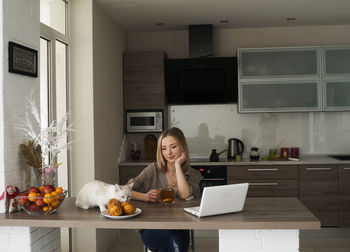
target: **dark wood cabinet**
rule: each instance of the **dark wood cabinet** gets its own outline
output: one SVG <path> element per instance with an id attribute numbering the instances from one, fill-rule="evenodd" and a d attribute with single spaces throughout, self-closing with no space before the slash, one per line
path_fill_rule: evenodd
<path id="1" fill-rule="evenodd" d="M 259 196 L 266 197 L 298 197 L 298 166 L 294 165 L 276 166 L 273 165 L 269 166 L 228 166 L 227 171 L 227 182 L 228 184 L 249 182 L 248 196 L 259 197 Z"/>
<path id="2" fill-rule="evenodd" d="M 156 109 L 164 109 L 166 106 L 164 79 L 164 65 L 163 63 L 165 55 L 163 51 L 154 51 L 150 52 L 129 52 L 124 54 L 123 70 L 124 74 L 124 110 Z"/>
<path id="3" fill-rule="evenodd" d="M 134 178 L 140 174 L 143 169 L 147 167 L 147 165 L 143 166 L 119 166 L 119 183 L 122 185 L 126 184 L 129 180 L 129 179 Z"/>
<path id="4" fill-rule="evenodd" d="M 338 170 L 338 226 L 341 227 L 350 227 L 350 165 L 339 165 Z"/>
<path id="5" fill-rule="evenodd" d="M 337 226 L 337 206 L 338 202 L 337 198 L 338 188 L 338 169 L 337 165 L 299 165 L 299 199 L 316 217 L 320 219 L 322 226 Z"/>

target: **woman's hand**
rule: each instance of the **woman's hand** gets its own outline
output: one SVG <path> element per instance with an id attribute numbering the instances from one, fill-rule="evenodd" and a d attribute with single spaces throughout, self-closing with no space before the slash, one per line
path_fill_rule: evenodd
<path id="1" fill-rule="evenodd" d="M 159 201 L 160 197 L 160 192 L 159 190 L 151 189 L 150 191 L 144 194 L 144 198 L 143 200 L 147 202 L 155 202 Z"/>
<path id="2" fill-rule="evenodd" d="M 179 164 L 181 166 L 185 161 L 186 163 L 187 158 L 184 152 L 182 152 L 180 156 L 175 160 L 175 164 Z"/>

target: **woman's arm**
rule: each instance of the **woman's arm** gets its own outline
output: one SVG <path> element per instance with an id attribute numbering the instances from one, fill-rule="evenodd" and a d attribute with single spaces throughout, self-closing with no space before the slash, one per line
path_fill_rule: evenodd
<path id="1" fill-rule="evenodd" d="M 148 202 L 155 202 L 159 201 L 160 197 L 160 191 L 158 190 L 153 189 L 146 193 L 141 193 L 136 191 L 132 191 L 132 199 L 137 200 Z"/>
<path id="2" fill-rule="evenodd" d="M 181 165 L 185 162 L 187 158 L 185 154 L 183 152 L 180 157 L 175 161 L 175 167 L 177 180 L 177 184 L 179 196 L 183 199 L 185 199 L 189 197 L 190 195 L 190 188 L 187 182 L 182 169 Z"/>

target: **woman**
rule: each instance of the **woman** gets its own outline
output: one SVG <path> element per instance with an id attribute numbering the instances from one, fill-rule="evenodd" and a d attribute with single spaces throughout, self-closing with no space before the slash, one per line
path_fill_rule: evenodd
<path id="1" fill-rule="evenodd" d="M 157 148 L 157 163 L 153 163 L 148 166 L 135 178 L 132 194 L 132 199 L 150 202 L 158 202 L 160 195 L 159 188 L 165 188 L 170 187 L 174 189 L 178 198 L 185 199 L 189 199 L 195 197 L 200 197 L 200 191 L 199 184 L 201 177 L 200 172 L 189 167 L 188 149 L 185 137 L 183 133 L 179 128 L 173 127 L 163 132 L 159 138 Z M 142 242 L 149 248 L 158 252 L 173 251 L 187 251 L 189 244 L 189 230 L 140 230 Z"/>

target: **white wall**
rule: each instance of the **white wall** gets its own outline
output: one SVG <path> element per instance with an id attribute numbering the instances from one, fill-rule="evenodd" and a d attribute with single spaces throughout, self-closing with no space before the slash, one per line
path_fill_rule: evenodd
<path id="1" fill-rule="evenodd" d="M 95 179 L 94 141 L 93 102 L 93 60 L 92 21 L 93 0 L 75 0 L 71 2 L 71 51 L 70 91 L 70 105 L 71 115 L 75 123 L 73 137 L 74 141 L 71 147 L 70 157 L 72 189 L 71 194 L 74 197 L 82 186 L 87 182 Z M 89 251 L 93 248 L 96 248 L 96 229 L 73 229 L 72 234 L 72 247 L 73 251 Z"/>
<path id="2" fill-rule="evenodd" d="M 93 91 L 94 103 L 94 135 L 95 157 L 95 178 L 108 183 L 113 183 L 119 182 L 117 168 L 117 155 L 120 149 L 123 131 L 123 76 L 122 72 L 123 66 L 123 53 L 126 49 L 126 34 L 97 4 L 93 4 L 93 77 L 94 87 Z M 104 229 L 96 229 L 97 245 L 96 251 L 109 251 L 112 247 L 120 230 Z"/>
<path id="3" fill-rule="evenodd" d="M 18 118 L 24 118 L 26 105 L 25 96 L 29 97 L 34 89 L 33 97 L 38 105 L 40 104 L 39 94 L 40 88 L 39 78 L 35 78 L 11 73 L 8 72 L 8 42 L 12 41 L 39 51 L 40 26 L 39 11 L 39 1 L 35 0 L 3 0 L 0 4 L 0 78 L 1 82 L 0 95 L 0 166 L 0 191 L 2 193 L 6 185 L 14 185 L 19 186 L 20 190 L 27 189 L 28 183 L 29 168 L 24 164 L 22 156 L 19 151 L 19 145 L 25 141 L 23 134 L 15 129 L 19 124 Z M 60 251 L 60 238 L 59 229 L 53 228 L 9 227 L 0 227 L 0 233 L 1 251 L 14 251 L 14 249 L 21 251 Z M 2 200 L 0 206 L 0 212 L 4 212 L 4 206 Z"/>
<path id="4" fill-rule="evenodd" d="M 240 138 L 245 144 L 248 152 L 253 145 L 262 148 L 262 153 L 267 152 L 268 148 L 275 147 L 282 142 L 281 147 L 300 147 L 302 154 L 350 153 L 350 112 L 325 112 L 303 113 L 273 113 L 237 114 L 237 104 L 229 105 L 215 105 L 173 106 L 169 107 L 170 125 L 180 127 L 184 132 L 188 140 L 191 155 L 209 155 L 213 147 L 219 151 L 226 148 L 228 138 L 233 137 Z M 228 29 L 214 30 L 214 56 L 235 56 L 237 48 L 260 47 L 289 46 L 330 45 L 350 44 L 350 25 L 331 26 L 283 27 L 260 28 Z M 128 51 L 164 50 L 170 58 L 188 58 L 188 31 L 173 31 L 168 32 L 128 33 Z"/>

